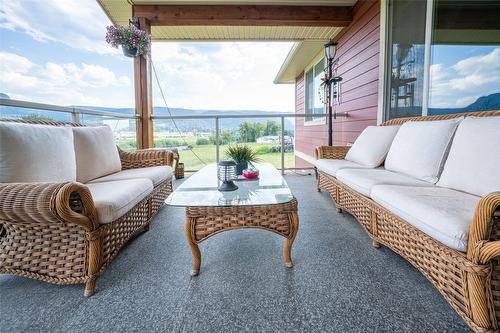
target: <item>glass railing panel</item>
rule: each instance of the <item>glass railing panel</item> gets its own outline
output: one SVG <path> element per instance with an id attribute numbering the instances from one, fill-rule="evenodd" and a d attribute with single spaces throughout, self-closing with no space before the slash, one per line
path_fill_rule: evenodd
<path id="1" fill-rule="evenodd" d="M 216 162 L 215 127 L 215 119 L 196 119 L 192 120 L 178 119 L 174 121 L 170 119 L 155 119 L 154 124 L 154 146 L 158 148 L 178 148 L 180 162 L 184 163 L 184 167 L 186 171 L 193 171 L 201 169 L 204 165 Z"/>
<path id="2" fill-rule="evenodd" d="M 71 122 L 72 117 L 71 113 L 66 113 L 48 110 L 35 109 L 29 108 L 12 106 L 0 105 L 0 118 L 9 119 L 15 119 L 39 121 L 54 121 Z"/>
<path id="3" fill-rule="evenodd" d="M 220 119 L 220 153 L 221 159 L 226 157 L 226 151 L 228 146 L 236 144 L 243 144 L 252 148 L 256 153 L 260 161 L 273 164 L 276 168 L 281 169 L 282 165 L 281 152 L 281 118 L 264 116 L 261 118 L 246 118 Z M 294 125 L 290 118 L 285 118 L 284 162 L 285 168 L 294 166 L 293 141 L 293 131 Z"/>
<path id="4" fill-rule="evenodd" d="M 296 117 L 285 117 L 285 148 L 284 153 L 285 157 L 284 162 L 285 160 L 285 166 L 284 164 L 285 169 L 295 169 L 295 123 Z"/>
<path id="5" fill-rule="evenodd" d="M 108 116 L 91 115 L 81 114 L 80 119 L 81 123 L 87 126 L 95 126 L 108 125 L 112 130 L 116 140 L 118 146 L 124 150 L 132 150 L 136 149 L 137 145 L 136 132 L 136 120 L 132 119 L 120 118 Z"/>

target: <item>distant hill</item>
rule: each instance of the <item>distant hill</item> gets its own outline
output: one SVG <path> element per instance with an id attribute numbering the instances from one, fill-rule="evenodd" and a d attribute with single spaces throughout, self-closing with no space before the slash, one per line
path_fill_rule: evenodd
<path id="1" fill-rule="evenodd" d="M 10 99 L 10 96 L 4 93 L 0 93 L 0 98 L 5 99 Z"/>
<path id="2" fill-rule="evenodd" d="M 171 115 L 188 115 L 192 116 L 207 115 L 243 115 L 247 114 L 268 115 L 278 112 L 255 110 L 222 110 L 170 108 Z M 30 114 L 37 113 L 55 120 L 66 121 L 70 120 L 69 114 L 54 112 L 47 112 L 14 107 L 3 107 L 0 111 L 0 117 L 19 117 Z M 197 120 L 176 120 L 175 122 L 181 131 L 198 132 L 209 132 L 215 130 L 215 123 L 214 119 L 199 119 Z M 232 119 L 220 119 L 220 126 L 221 130 L 229 130 L 233 131 L 239 128 L 240 123 L 247 121 L 252 122 L 265 122 L 268 120 L 273 120 L 279 124 L 280 118 L 234 118 Z M 74 107 L 91 110 L 119 113 L 129 115 L 136 113 L 134 108 L 91 107 L 74 105 Z M 155 121 L 155 128 L 168 131 L 175 131 L 174 123 L 168 119 Z M 168 116 L 169 113 L 165 107 L 154 107 L 153 114 L 161 116 Z M 84 115 L 84 121 L 90 123 L 97 123 L 103 118 L 98 116 Z M 294 126 L 294 122 L 289 119 L 285 119 L 285 130 L 293 130 Z"/>
<path id="3" fill-rule="evenodd" d="M 461 108 L 430 108 L 429 114 L 448 114 L 466 112 L 472 112 L 494 110 L 500 110 L 500 93 L 495 93 L 493 94 L 479 97 L 476 101 L 469 105 L 465 107 Z"/>

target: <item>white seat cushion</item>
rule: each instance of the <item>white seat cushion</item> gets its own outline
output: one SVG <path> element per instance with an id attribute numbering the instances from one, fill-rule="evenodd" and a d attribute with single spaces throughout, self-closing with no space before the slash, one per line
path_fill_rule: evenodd
<path id="1" fill-rule="evenodd" d="M 380 168 L 374 169 L 342 169 L 337 172 L 337 179 L 354 190 L 368 197 L 371 197 L 371 189 L 376 185 L 382 184 L 393 185 L 427 186 L 435 186 L 429 183 L 419 180 L 403 174 L 397 173 Z"/>
<path id="2" fill-rule="evenodd" d="M 438 185 L 444 187 L 451 188 L 477 195 L 484 196 L 495 191 L 500 191 L 500 116 L 493 117 L 467 117 L 459 126 L 454 138 Z"/>
<path id="3" fill-rule="evenodd" d="M 124 180 L 104 182 L 86 184 L 90 191 L 95 204 L 100 224 L 111 223 L 124 215 L 138 203 L 149 195 L 153 190 L 153 183 L 148 179 L 131 179 L 129 180 Z"/>
<path id="4" fill-rule="evenodd" d="M 447 151 L 454 133 L 458 125 L 463 118 L 458 118 L 454 119 L 437 121 L 411 121 L 402 125 L 395 137 L 385 161 L 385 169 L 402 173 L 435 184 L 438 180 L 440 172 L 446 156 Z"/>
<path id="5" fill-rule="evenodd" d="M 104 182 L 108 181 L 125 180 L 129 179 L 146 178 L 152 181 L 154 186 L 155 186 L 168 179 L 172 177 L 173 173 L 173 169 L 169 166 L 157 166 L 151 167 L 129 169 L 123 170 L 119 172 L 92 180 L 90 183 Z"/>
<path id="6" fill-rule="evenodd" d="M 336 159 L 320 159 L 315 161 L 315 165 L 317 169 L 335 177 L 338 170 L 349 168 L 369 168 L 367 167 L 351 161 Z"/>
<path id="7" fill-rule="evenodd" d="M 85 183 L 91 180 L 120 171 L 121 171 L 121 162 L 112 131 L 109 126 L 101 126 L 97 127 L 76 127 L 73 129 L 74 141 L 74 147 L 76 155 L 77 175 L 76 179 L 80 182 Z"/>
<path id="8" fill-rule="evenodd" d="M 437 187 L 417 187 L 382 185 L 377 185 L 372 190 L 372 198 L 379 204 L 432 238 L 455 250 L 466 252 L 469 229 L 476 206 L 480 199 L 480 197 L 466 193 L 445 188 Z"/>
<path id="9" fill-rule="evenodd" d="M 64 182 L 76 180 L 76 172 L 75 151 L 73 145 L 73 134 L 70 127 L 38 125 L 9 122 L 0 122 L 0 183 L 27 182 Z"/>
<path id="10" fill-rule="evenodd" d="M 401 126 L 368 126 L 358 137 L 346 155 L 345 159 L 365 166 L 374 168 L 379 166 L 383 163 L 390 148 L 393 140 L 400 127 Z"/>

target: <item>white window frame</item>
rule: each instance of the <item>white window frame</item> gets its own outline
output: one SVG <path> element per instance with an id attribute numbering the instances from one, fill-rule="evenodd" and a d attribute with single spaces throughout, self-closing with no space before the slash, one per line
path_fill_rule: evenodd
<path id="1" fill-rule="evenodd" d="M 324 55 L 322 50 L 314 58 L 305 68 L 304 71 L 304 114 L 307 115 L 308 95 L 307 83 L 306 78 L 306 73 L 315 67 L 319 63 L 323 60 L 323 70 L 325 66 L 325 60 Z M 307 120 L 307 117 L 304 117 L 304 126 L 313 126 L 322 125 L 326 124 L 326 110 L 324 102 L 323 105 L 323 116 L 316 116 L 311 120 Z M 318 91 L 318 87 L 313 87 L 313 91 L 316 92 Z"/>

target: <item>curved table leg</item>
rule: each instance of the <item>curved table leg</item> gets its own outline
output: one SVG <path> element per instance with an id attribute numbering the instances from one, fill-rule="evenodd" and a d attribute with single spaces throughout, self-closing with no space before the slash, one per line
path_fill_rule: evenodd
<path id="1" fill-rule="evenodd" d="M 201 253 L 198 246 L 195 242 L 192 235 L 192 229 L 194 226 L 195 220 L 193 219 L 188 218 L 186 219 L 185 228 L 185 235 L 193 256 L 192 265 L 191 276 L 196 276 L 199 274 L 201 263 Z"/>
<path id="2" fill-rule="evenodd" d="M 293 267 L 293 263 L 292 261 L 291 254 L 292 246 L 298 230 L 298 225 L 299 223 L 298 216 L 297 212 L 292 212 L 291 214 L 290 212 L 291 227 L 290 236 L 285 241 L 283 249 L 283 254 L 285 265 L 288 269 L 289 268 Z"/>

